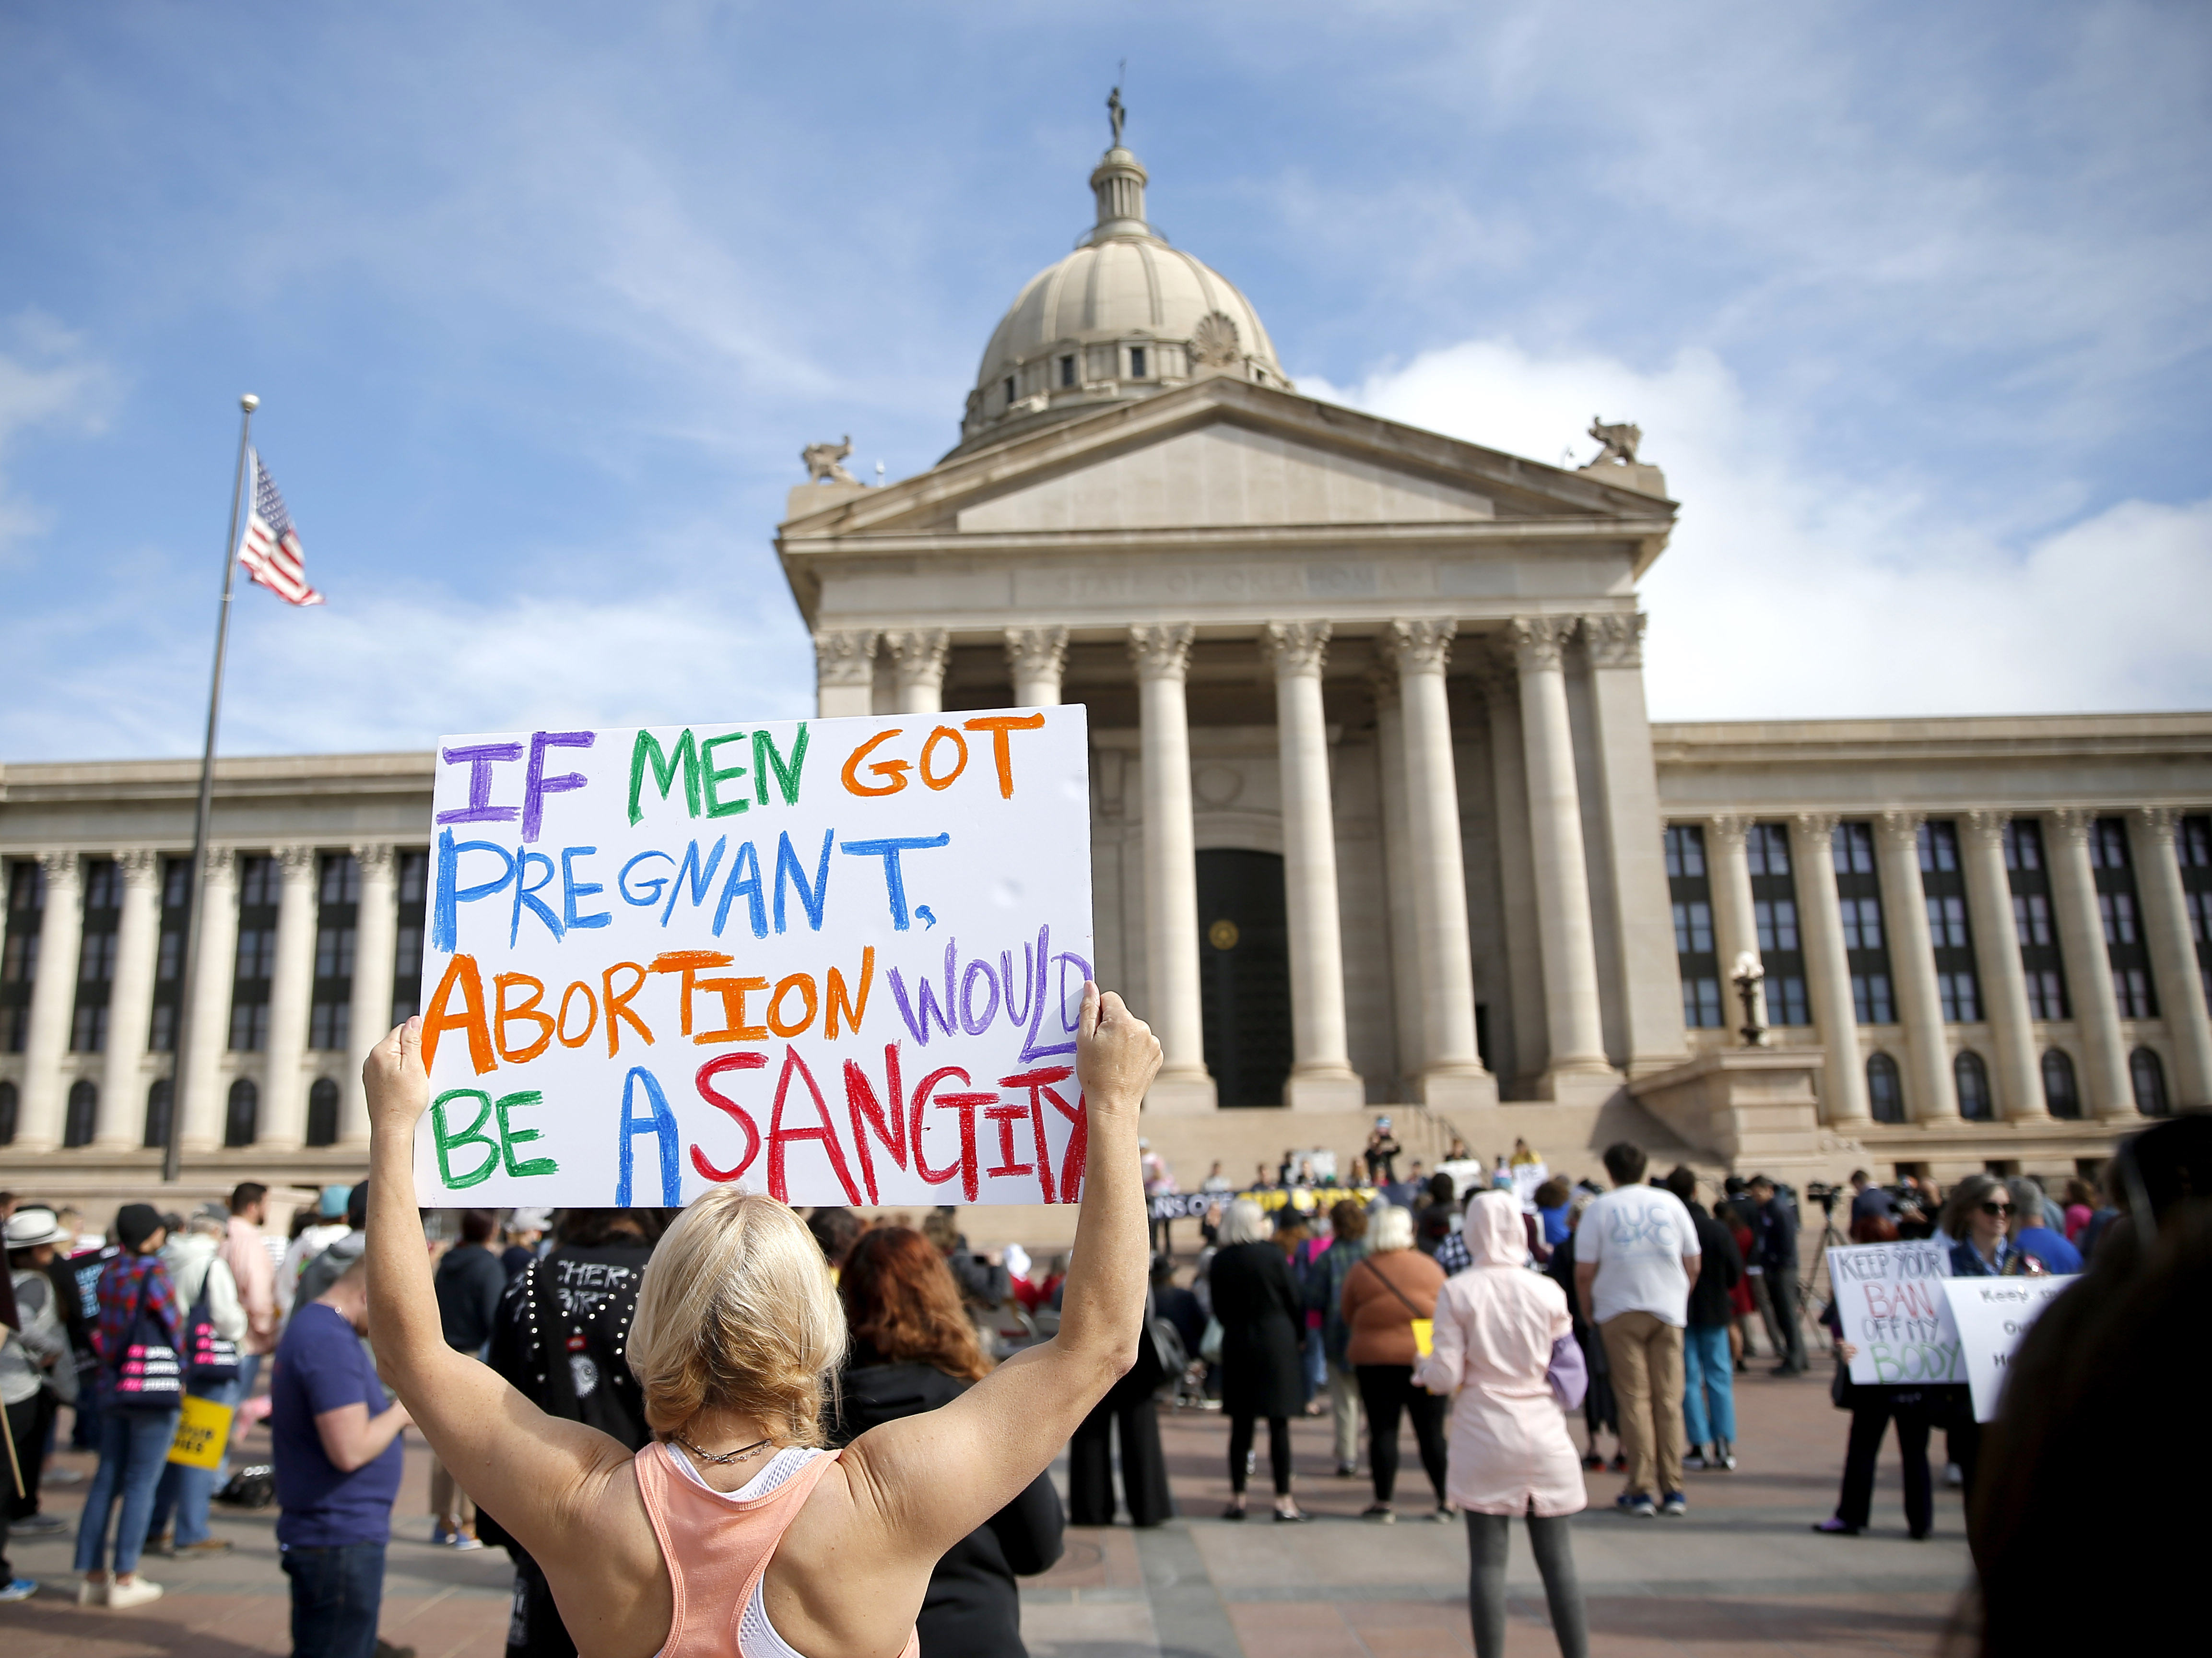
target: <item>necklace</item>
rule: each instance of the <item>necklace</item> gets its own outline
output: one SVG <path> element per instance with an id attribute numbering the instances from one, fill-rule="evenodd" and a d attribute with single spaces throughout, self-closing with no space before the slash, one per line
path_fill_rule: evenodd
<path id="1" fill-rule="evenodd" d="M 750 1459 L 771 1444 L 771 1441 L 765 1438 L 725 1454 L 711 1454 L 696 1446 L 678 1434 L 671 1435 L 680 1447 L 702 1461 L 720 1466 L 728 1466 Z"/>

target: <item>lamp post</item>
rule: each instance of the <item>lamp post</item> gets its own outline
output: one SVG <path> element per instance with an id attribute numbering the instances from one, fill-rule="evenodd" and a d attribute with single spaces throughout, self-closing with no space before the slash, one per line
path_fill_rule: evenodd
<path id="1" fill-rule="evenodd" d="M 1740 1031 L 1746 1047 L 1762 1047 L 1767 1045 L 1768 1029 L 1757 1021 L 1757 995 L 1765 976 L 1762 964 L 1753 953 L 1747 951 L 1738 954 L 1732 978 L 1742 1006 L 1745 1023 Z"/>

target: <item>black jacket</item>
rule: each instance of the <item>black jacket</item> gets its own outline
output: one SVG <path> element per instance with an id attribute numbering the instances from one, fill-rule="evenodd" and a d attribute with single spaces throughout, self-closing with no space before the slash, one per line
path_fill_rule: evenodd
<path id="1" fill-rule="evenodd" d="M 445 1342 L 452 1348 L 475 1356 L 481 1353 L 492 1335 L 502 1294 L 509 1283 L 507 1272 L 499 1258 L 483 1245 L 463 1244 L 450 1249 L 439 1263 L 434 1280 Z"/>
<path id="2" fill-rule="evenodd" d="M 1765 1272 L 1794 1277 L 1798 1269 L 1798 1216 L 1791 1200 L 1778 1191 L 1768 1202 L 1758 1208 L 1755 1227 L 1755 1245 Z"/>
<path id="3" fill-rule="evenodd" d="M 921 1658 L 1026 1658 L 1021 1636 L 1017 1577 L 1048 1570 L 1061 1555 L 1065 1518 L 1061 1503 L 1048 1473 L 1042 1473 L 1006 1507 L 944 1554 L 933 1572 L 917 1624 Z M 883 1423 L 937 1409 L 957 1397 L 969 1385 L 924 1363 L 861 1363 L 842 1372 L 830 1429 L 832 1444 L 842 1446 Z"/>
<path id="4" fill-rule="evenodd" d="M 1272 1242 L 1260 1241 L 1227 1247 L 1216 1253 L 1208 1271 L 1213 1314 L 1223 1327 L 1221 1378 L 1224 1410 L 1231 1414 L 1273 1418 L 1298 1417 L 1304 1407 L 1300 1353 L 1305 1332 L 1304 1305 L 1283 1251 Z"/>
<path id="5" fill-rule="evenodd" d="M 1692 1327 L 1724 1327 L 1731 1321 L 1733 1312 L 1730 1293 L 1744 1277 L 1744 1263 L 1730 1228 L 1711 1217 L 1702 1205 L 1693 1202 L 1687 1205 L 1699 1243 L 1702 1259 L 1698 1277 L 1689 1292 L 1686 1322 Z"/>

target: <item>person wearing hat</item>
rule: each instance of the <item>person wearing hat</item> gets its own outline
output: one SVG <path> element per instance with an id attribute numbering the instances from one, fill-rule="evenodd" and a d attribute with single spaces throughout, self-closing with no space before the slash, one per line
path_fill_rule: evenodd
<path id="1" fill-rule="evenodd" d="M 363 1259 L 366 1248 L 365 1225 L 368 1199 L 368 1182 L 364 1180 L 348 1190 L 343 1210 L 348 1229 L 308 1261 L 301 1274 L 295 1297 L 295 1305 L 304 1305 L 321 1298 L 355 1261 Z"/>
<path id="2" fill-rule="evenodd" d="M 511 1210 L 504 1228 L 506 1245 L 499 1258 L 509 1283 L 538 1259 L 551 1222 L 551 1211 L 544 1208 L 518 1208 Z"/>
<path id="3" fill-rule="evenodd" d="M 94 1384 L 103 1392 L 99 1466 L 88 1489 L 78 1530 L 74 1568 L 83 1574 L 79 1604 L 126 1608 L 160 1599 L 163 1588 L 137 1576 L 157 1486 L 176 1429 L 179 1410 L 114 1409 L 111 1393 L 132 1332 L 142 1312 L 171 1348 L 180 1346 L 184 1311 L 159 1253 L 168 1234 L 161 1215 L 146 1204 L 131 1204 L 119 1209 L 114 1227 L 120 1250 L 103 1270 L 97 1289 L 98 1319 L 92 1342 L 100 1364 Z M 108 1553 L 107 1532 L 111 1509 L 119 1502 L 112 1555 Z"/>
<path id="4" fill-rule="evenodd" d="M 313 1213 L 315 1218 L 290 1241 L 277 1274 L 276 1292 L 282 1318 L 288 1320 L 299 1299 L 297 1292 L 301 1278 L 307 1266 L 352 1228 L 346 1222 L 350 1186 L 333 1184 L 322 1188 Z"/>
<path id="5" fill-rule="evenodd" d="M 40 1536 L 65 1529 L 64 1521 L 40 1513 L 40 1482 L 46 1442 L 59 1404 L 74 1396 L 76 1375 L 68 1334 L 57 1310 L 58 1299 L 47 1271 L 64 1234 L 52 1210 L 36 1206 L 20 1208 L 6 1219 L 5 1237 L 18 1324 L 0 1339 L 0 1398 L 23 1492 L 7 1485 L 7 1534 Z M 36 1591 L 34 1581 L 16 1579 L 0 1545 L 0 1600 L 18 1600 Z"/>

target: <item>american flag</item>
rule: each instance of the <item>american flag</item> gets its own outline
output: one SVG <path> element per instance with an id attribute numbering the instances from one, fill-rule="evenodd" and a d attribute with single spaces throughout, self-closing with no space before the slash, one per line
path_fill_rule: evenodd
<path id="1" fill-rule="evenodd" d="M 255 481 L 249 518 L 238 552 L 239 561 L 254 581 L 296 607 L 324 604 L 324 595 L 306 583 L 302 545 L 276 485 L 256 452 L 249 452 Z"/>

